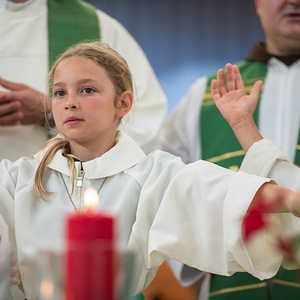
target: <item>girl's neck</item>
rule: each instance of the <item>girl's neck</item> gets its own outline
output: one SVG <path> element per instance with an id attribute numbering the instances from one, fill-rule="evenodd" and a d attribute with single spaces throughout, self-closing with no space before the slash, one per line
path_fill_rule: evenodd
<path id="1" fill-rule="evenodd" d="M 72 142 L 70 142 L 71 152 L 76 158 L 82 161 L 88 161 L 92 160 L 101 156 L 115 146 L 116 142 L 116 138 L 108 143 L 103 144 L 99 146 L 97 145 L 92 145 L 88 146 L 79 144 Z"/>

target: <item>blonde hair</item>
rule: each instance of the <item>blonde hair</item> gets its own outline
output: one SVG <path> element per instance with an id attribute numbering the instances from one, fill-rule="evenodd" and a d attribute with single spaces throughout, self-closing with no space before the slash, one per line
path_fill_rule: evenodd
<path id="1" fill-rule="evenodd" d="M 55 62 L 49 73 L 49 90 L 52 91 L 53 77 L 57 67 L 61 62 L 72 57 L 82 57 L 93 61 L 100 66 L 103 67 L 107 75 L 113 84 L 115 92 L 115 105 L 118 97 L 125 91 L 131 91 L 133 94 L 133 82 L 132 75 L 125 59 L 106 44 L 99 42 L 87 42 L 78 44 L 66 50 Z M 46 201 L 45 195 L 49 195 L 53 193 L 45 189 L 43 185 L 43 179 L 49 164 L 58 150 L 62 150 L 63 155 L 67 158 L 71 170 L 72 194 L 74 190 L 74 173 L 75 169 L 74 156 L 70 152 L 70 147 L 68 139 L 62 135 L 53 138 L 47 141 L 43 149 L 47 148 L 47 149 L 37 169 L 35 176 L 34 189 L 36 196 Z M 52 92 L 50 92 L 50 96 L 52 96 Z"/>

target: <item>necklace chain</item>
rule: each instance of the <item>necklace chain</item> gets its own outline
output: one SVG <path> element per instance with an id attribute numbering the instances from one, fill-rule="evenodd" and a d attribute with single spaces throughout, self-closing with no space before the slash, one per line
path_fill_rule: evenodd
<path id="1" fill-rule="evenodd" d="M 77 213 L 81 212 L 80 211 L 80 209 L 77 209 L 76 205 L 75 204 L 67 187 L 66 183 L 62 174 L 61 172 L 60 175 L 63 182 L 65 189 L 70 200 L 73 206 Z M 98 191 L 98 195 L 107 178 L 106 176 L 100 185 L 98 190 L 97 193 Z"/>

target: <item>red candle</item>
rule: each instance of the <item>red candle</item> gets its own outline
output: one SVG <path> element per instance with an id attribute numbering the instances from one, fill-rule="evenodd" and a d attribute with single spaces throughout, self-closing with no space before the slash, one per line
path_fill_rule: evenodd
<path id="1" fill-rule="evenodd" d="M 113 300 L 114 294 L 114 276 L 115 272 L 114 255 L 114 219 L 110 214 L 103 212 L 94 212 L 90 209 L 85 213 L 73 214 L 67 217 L 67 240 L 66 273 L 66 300 L 81 300 L 85 299 L 94 300 Z"/>

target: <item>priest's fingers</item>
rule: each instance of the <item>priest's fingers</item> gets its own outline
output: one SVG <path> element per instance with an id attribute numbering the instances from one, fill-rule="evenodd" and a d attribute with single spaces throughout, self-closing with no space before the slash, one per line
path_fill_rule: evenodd
<path id="1" fill-rule="evenodd" d="M 261 88 L 263 83 L 260 79 L 259 81 L 255 82 L 255 84 L 254 84 L 250 93 L 250 96 L 255 98 L 258 101 L 260 94 Z"/>
<path id="2" fill-rule="evenodd" d="M 11 274 L 9 282 L 9 285 L 17 285 L 19 282 L 17 278 L 16 279 L 17 272 L 18 274 L 18 270 L 17 266 L 13 266 L 11 269 Z"/>
<path id="3" fill-rule="evenodd" d="M 5 78 L 0 77 L 0 85 L 9 90 L 13 91 L 17 91 L 25 89 L 27 86 L 23 84 L 10 81 L 3 79 Z"/>
<path id="4" fill-rule="evenodd" d="M 237 90 L 238 89 L 243 89 L 243 90 L 245 89 L 244 86 L 243 80 L 238 67 L 237 65 L 233 65 L 232 67 L 232 71 L 234 78 Z"/>
<path id="5" fill-rule="evenodd" d="M 223 69 L 219 69 L 217 73 L 217 86 L 219 93 L 221 97 L 225 94 L 227 93 L 227 91 L 224 80 L 224 71 Z"/>
<path id="6" fill-rule="evenodd" d="M 228 91 L 236 90 L 236 86 L 235 77 L 233 71 L 232 65 L 229 62 L 225 67 L 225 79 L 227 92 Z"/>
<path id="7" fill-rule="evenodd" d="M 215 103 L 221 98 L 218 87 L 217 82 L 216 78 L 215 80 L 214 78 L 211 83 L 211 94 L 213 99 Z"/>

